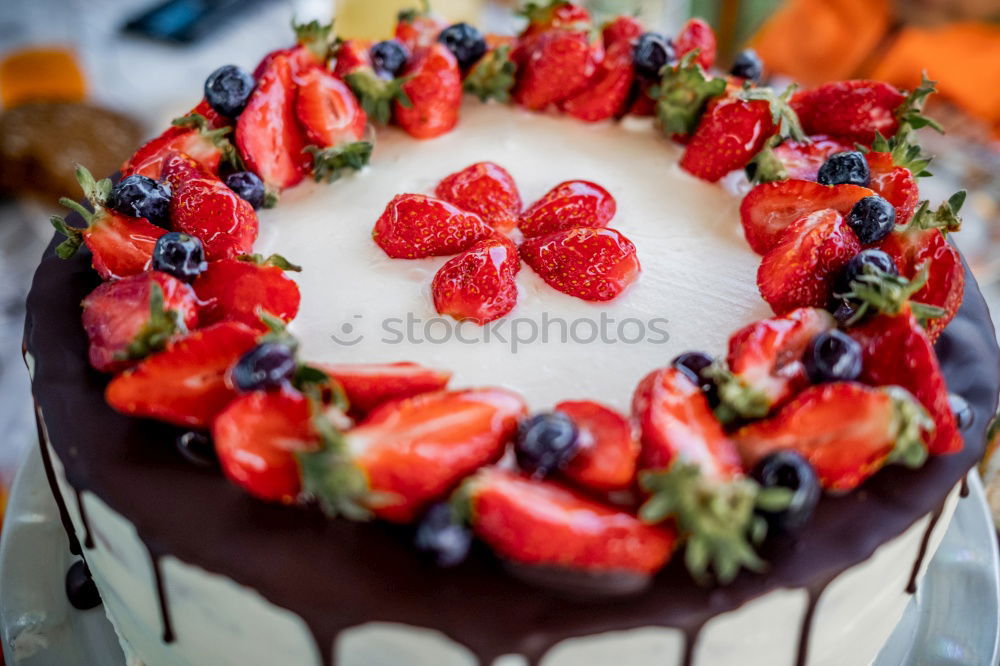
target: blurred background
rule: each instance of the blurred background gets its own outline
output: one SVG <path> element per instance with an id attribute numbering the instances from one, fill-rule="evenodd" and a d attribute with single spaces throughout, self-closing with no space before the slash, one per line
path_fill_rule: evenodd
<path id="1" fill-rule="evenodd" d="M 341 37 L 389 38 L 397 10 L 417 5 L 416 0 L 174 0 L 160 5 L 158 0 L 0 0 L 0 415 L 0 521 L 5 491 L 24 449 L 35 441 L 28 377 L 20 353 L 24 299 L 34 268 L 53 231 L 47 222 L 59 195 L 78 196 L 72 165 L 84 162 L 97 174 L 111 173 L 138 145 L 196 104 L 205 77 L 222 63 L 233 63 L 252 70 L 261 55 L 291 42 L 290 20 L 335 19 Z M 956 237 L 992 304 L 995 319 L 1000 315 L 1000 102 L 1000 0 L 593 0 L 584 3 L 597 15 L 638 14 L 647 26 L 673 34 L 690 15 L 706 18 L 718 31 L 722 69 L 736 51 L 748 45 L 758 49 L 773 80 L 814 84 L 833 79 L 872 77 L 912 89 L 925 69 L 941 91 L 928 110 L 946 126 L 948 134 L 923 136 L 925 147 L 936 156 L 933 178 L 922 181 L 923 195 L 936 203 L 963 186 L 970 191 L 965 230 Z M 450 20 L 467 20 L 496 33 L 514 34 L 519 27 L 512 11 L 515 1 L 433 0 L 434 9 Z M 150 15 L 164 38 L 154 39 L 135 31 Z M 205 15 L 200 23 L 187 22 L 193 15 Z"/>

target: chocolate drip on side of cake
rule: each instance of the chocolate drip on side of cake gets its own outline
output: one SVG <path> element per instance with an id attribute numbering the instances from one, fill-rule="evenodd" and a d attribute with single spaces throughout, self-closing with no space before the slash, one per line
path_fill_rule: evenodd
<path id="1" fill-rule="evenodd" d="M 909 579 L 905 591 L 911 595 L 915 594 L 917 590 L 917 582 L 923 562 L 926 557 L 930 541 L 934 530 L 940 519 L 944 509 L 944 503 L 936 511 L 931 514 L 929 522 L 922 537 L 918 552 L 918 555 L 913 565 Z"/>
<path id="2" fill-rule="evenodd" d="M 171 620 L 171 616 L 167 594 L 165 589 L 161 566 L 161 556 L 149 551 L 154 580 L 154 588 L 158 604 L 162 627 L 162 639 L 165 644 L 173 643 L 175 639 Z"/>
<path id="3" fill-rule="evenodd" d="M 80 518 L 84 532 L 83 547 L 91 551 L 94 547 L 94 542 L 92 533 L 84 504 L 81 489 L 74 488 Z"/>
<path id="4" fill-rule="evenodd" d="M 967 474 L 962 480 L 959 494 L 961 498 L 969 497 L 970 489 Z"/>
<path id="5" fill-rule="evenodd" d="M 36 425 L 41 459 L 46 478 L 54 499 L 61 522 L 69 542 L 69 549 L 72 555 L 82 555 L 82 549 L 72 524 L 67 506 L 57 483 L 47 441 L 43 428 L 43 423 L 40 409 L 36 401 L 35 405 Z"/>

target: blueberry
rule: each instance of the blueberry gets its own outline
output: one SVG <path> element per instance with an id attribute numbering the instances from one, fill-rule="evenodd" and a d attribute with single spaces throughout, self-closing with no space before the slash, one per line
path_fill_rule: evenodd
<path id="1" fill-rule="evenodd" d="M 212 440 L 207 434 L 197 431 L 188 431 L 177 437 L 176 442 L 177 449 L 186 460 L 199 467 L 213 467 L 217 465 L 218 461 Z"/>
<path id="2" fill-rule="evenodd" d="M 758 510 L 759 514 L 766 519 L 770 527 L 776 531 L 793 531 L 802 527 L 810 518 L 821 496 L 821 488 L 814 468 L 797 452 L 786 450 L 773 453 L 760 460 L 753 470 L 751 476 L 764 488 L 786 488 L 794 492 L 788 507 L 781 511 L 773 512 Z"/>
<path id="3" fill-rule="evenodd" d="M 641 35 L 636 42 L 633 53 L 634 66 L 638 75 L 651 80 L 658 80 L 663 67 L 675 59 L 675 49 L 669 38 L 662 34 L 653 32 L 648 32 Z"/>
<path id="4" fill-rule="evenodd" d="M 225 65 L 212 72 L 206 80 L 204 88 L 205 99 L 214 110 L 225 117 L 234 118 L 240 114 L 246 105 L 255 86 L 255 81 L 252 75 L 246 71 L 234 65 Z"/>
<path id="5" fill-rule="evenodd" d="M 519 426 L 515 444 L 515 452 L 518 463 L 522 469 L 532 473 L 537 478 L 542 478 L 566 464 L 577 451 L 579 443 L 579 435 L 577 427 L 567 414 L 559 412 L 546 412 L 534 415 L 522 421 Z"/>
<path id="6" fill-rule="evenodd" d="M 974 413 L 966 400 L 961 396 L 955 393 L 949 393 L 949 404 L 960 430 L 966 430 L 971 426 L 974 420 Z"/>
<path id="7" fill-rule="evenodd" d="M 90 571 L 85 562 L 81 560 L 70 566 L 65 578 L 65 590 L 68 600 L 73 607 L 79 610 L 88 610 L 101 605 L 101 597 Z"/>
<path id="8" fill-rule="evenodd" d="M 392 78 L 399 75 L 409 60 L 409 52 L 398 40 L 392 39 L 379 42 L 372 46 L 370 50 L 370 56 L 376 73 L 387 78 Z"/>
<path id="9" fill-rule="evenodd" d="M 870 169 L 863 153 L 859 151 L 844 151 L 831 154 L 820 168 L 818 172 L 818 182 L 825 185 L 852 184 L 862 186 L 868 186 L 870 182 Z"/>
<path id="10" fill-rule="evenodd" d="M 841 294 L 851 291 L 851 282 L 866 273 L 867 266 L 892 276 L 898 276 L 898 269 L 894 261 L 888 254 L 881 250 L 872 248 L 863 250 L 853 257 L 844 267 L 835 282 L 834 293 Z"/>
<path id="11" fill-rule="evenodd" d="M 756 51 L 752 49 L 745 49 L 737 54 L 730 71 L 731 75 L 759 83 L 763 73 L 763 63 Z"/>
<path id="12" fill-rule="evenodd" d="M 693 351 L 680 354 L 671 361 L 671 365 L 681 371 L 693 382 L 699 386 L 712 406 L 718 404 L 717 388 L 712 378 L 708 376 L 707 370 L 715 360 L 705 352 Z"/>
<path id="13" fill-rule="evenodd" d="M 166 227 L 169 222 L 169 210 L 171 195 L 169 186 L 146 176 L 134 174 L 119 181 L 112 189 L 108 196 L 106 203 L 107 207 L 126 216 L 146 218 L 151 223 Z"/>
<path id="14" fill-rule="evenodd" d="M 485 53 L 487 49 L 485 37 L 478 29 L 466 23 L 462 22 L 450 26 L 442 31 L 438 37 L 438 41 L 446 46 L 456 58 L 461 69 L 467 69 L 477 62 Z"/>
<path id="15" fill-rule="evenodd" d="M 887 200 L 877 195 L 863 197 L 855 204 L 848 215 L 847 220 L 862 244 L 866 245 L 874 243 L 884 238 L 891 232 L 895 224 L 895 209 Z"/>
<path id="16" fill-rule="evenodd" d="M 470 530 L 455 521 L 451 506 L 446 503 L 438 503 L 430 507 L 417 527 L 414 540 L 417 549 L 431 557 L 439 567 L 453 567 L 466 559 L 470 548 L 472 537 Z"/>
<path id="17" fill-rule="evenodd" d="M 860 344 L 844 333 L 838 330 L 831 330 L 816 335 L 805 351 L 803 361 L 807 374 L 813 383 L 840 381 L 852 381 L 860 375 L 862 368 L 862 350 Z"/>
<path id="18" fill-rule="evenodd" d="M 168 232 L 159 238 L 155 244 L 152 256 L 152 268 L 170 275 L 185 282 L 191 282 L 207 268 L 202 242 L 196 237 L 178 232 Z"/>
<path id="19" fill-rule="evenodd" d="M 258 209 L 264 204 L 265 198 L 265 187 L 260 177 L 255 173 L 248 171 L 241 171 L 232 173 L 226 176 L 224 180 L 225 184 L 241 198 L 247 201 L 254 209 Z"/>
<path id="20" fill-rule="evenodd" d="M 280 343 L 266 342 L 258 345 L 243 355 L 232 369 L 232 381 L 237 389 L 244 392 L 279 388 L 290 381 L 296 369 L 295 355 L 289 347 Z"/>

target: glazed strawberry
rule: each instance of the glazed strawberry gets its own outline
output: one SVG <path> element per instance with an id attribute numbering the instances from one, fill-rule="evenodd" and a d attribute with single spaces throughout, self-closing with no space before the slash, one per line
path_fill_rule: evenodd
<path id="1" fill-rule="evenodd" d="M 71 227 L 62 217 L 52 216 L 51 222 L 55 229 L 67 238 L 56 249 L 56 253 L 60 258 L 67 259 L 74 255 L 81 245 L 85 244 L 92 254 L 92 265 L 103 279 L 115 279 L 143 272 L 149 268 L 156 241 L 166 230 L 150 223 L 144 218 L 127 217 L 104 207 L 112 186 L 110 180 L 95 181 L 91 173 L 82 166 L 78 166 L 76 172 L 77 179 L 93 211 L 68 198 L 61 199 L 60 203 L 79 214 L 87 225 L 83 228 Z"/>
<path id="2" fill-rule="evenodd" d="M 257 237 L 258 221 L 254 208 L 216 177 L 195 179 L 184 182 L 173 194 L 170 206 L 170 219 L 174 229 L 198 237 L 202 242 L 206 256 L 210 260 L 229 258 L 250 252 Z"/>
<path id="3" fill-rule="evenodd" d="M 264 57 L 253 72 L 254 79 L 260 80 L 276 58 L 280 56 L 288 61 L 292 68 L 293 73 L 303 71 L 313 66 L 325 66 L 331 55 L 335 41 L 332 24 L 322 24 L 315 20 L 305 24 L 292 23 L 296 38 L 296 42 L 294 46 L 273 51 Z"/>
<path id="4" fill-rule="evenodd" d="M 741 222 L 747 242 L 754 251 L 762 255 L 774 247 L 785 230 L 791 223 L 805 215 L 823 209 L 833 209 L 846 216 L 857 201 L 875 193 L 870 189 L 850 184 L 827 186 L 804 180 L 784 180 L 757 185 L 744 198 L 740 207 Z"/>
<path id="5" fill-rule="evenodd" d="M 553 188 L 524 211 L 518 227 L 526 237 L 533 237 L 571 229 L 578 227 L 589 227 L 598 228 L 605 227 L 614 216 L 618 206 L 613 196 L 601 186 L 588 181 L 574 180 L 561 183 Z"/>
<path id="6" fill-rule="evenodd" d="M 215 417 L 236 396 L 225 380 L 226 372 L 242 355 L 256 344 L 257 333 L 239 323 L 225 322 L 204 328 L 169 343 L 165 349 L 146 358 L 133 368 L 116 377 L 108 384 L 105 396 L 108 403 L 118 411 L 131 416 L 155 419 L 182 426 L 207 429 Z"/>
<path id="7" fill-rule="evenodd" d="M 268 328 L 259 317 L 262 312 L 286 322 L 291 321 L 299 311 L 300 293 L 297 284 L 285 275 L 285 270 L 299 270 L 278 255 L 264 260 L 254 257 L 228 258 L 210 262 L 207 269 L 196 278 L 193 287 L 202 303 L 201 320 L 203 325 L 226 321 L 239 322 L 257 331 L 266 332 Z"/>
<path id="8" fill-rule="evenodd" d="M 82 323 L 89 340 L 89 358 L 92 366 L 102 372 L 116 373 L 132 365 L 138 360 L 163 348 L 169 340 L 194 328 L 198 321 L 198 305 L 194 293 L 188 285 L 164 273 L 150 271 L 101 284 L 82 301 Z"/>
<path id="9" fill-rule="evenodd" d="M 899 463 L 918 468 L 926 459 L 927 451 L 923 438 L 925 431 L 933 427 L 926 413 L 908 392 L 897 387 L 871 388 L 852 382 L 836 382 L 813 386 L 803 391 L 771 418 L 745 426 L 735 433 L 734 438 L 747 466 L 752 466 L 768 454 L 781 450 L 793 450 L 805 457 L 815 469 L 823 487 L 828 490 L 841 492 L 853 489 L 886 464 Z"/>
<path id="10" fill-rule="evenodd" d="M 295 109 L 298 120 L 310 144 L 306 149 L 313 156 L 312 171 L 315 180 L 331 182 L 348 170 L 359 170 L 368 163 L 373 146 L 371 142 L 364 140 L 367 126 L 367 117 L 348 86 L 323 67 L 312 66 L 295 78 L 298 86 L 295 101 Z"/>
<path id="11" fill-rule="evenodd" d="M 374 68 L 370 53 L 371 44 L 368 40 L 348 39 L 338 43 L 335 50 L 336 60 L 334 64 L 333 73 L 338 78 L 345 79 L 349 74 L 362 70 L 369 70 L 374 74 Z"/>
<path id="12" fill-rule="evenodd" d="M 589 84 L 603 58 L 603 49 L 599 41 L 594 43 L 587 32 L 554 29 L 522 38 L 515 52 L 515 60 L 518 64 L 517 81 L 513 91 L 513 99 L 520 105 L 532 110 L 540 110 L 581 93 Z"/>
<path id="13" fill-rule="evenodd" d="M 896 225 L 905 225 L 912 217 L 919 202 L 919 189 L 913 172 L 909 168 L 895 165 L 892 153 L 870 151 L 866 155 L 871 175 L 870 188 L 891 203 L 896 210 Z"/>
<path id="14" fill-rule="evenodd" d="M 168 184 L 172 192 L 177 192 L 186 181 L 197 179 L 211 179 L 216 177 L 195 160 L 183 152 L 177 151 L 169 151 L 164 154 L 162 159 L 159 178 Z"/>
<path id="15" fill-rule="evenodd" d="M 590 301 L 609 301 L 620 295 L 639 275 L 640 267 L 634 244 L 619 232 L 613 229 L 579 227 L 542 236 L 527 239 L 520 247 L 522 259 L 548 284 L 559 291 L 575 297 Z"/>
<path id="16" fill-rule="evenodd" d="M 690 173 L 704 180 L 715 182 L 731 171 L 745 166 L 764 147 L 764 143 L 777 131 L 768 102 L 761 100 L 745 100 L 739 97 L 727 97 L 710 106 L 701 119 L 685 150 L 680 162 L 681 167 Z"/>
<path id="17" fill-rule="evenodd" d="M 521 12 L 524 17 L 528 19 L 528 25 L 521 34 L 521 38 L 555 29 L 566 30 L 579 30 L 588 28 L 592 17 L 586 8 L 565 0 L 551 0 L 546 4 L 529 3 Z"/>
<path id="18" fill-rule="evenodd" d="M 555 410 L 568 415 L 577 427 L 579 434 L 578 450 L 566 466 L 561 470 L 561 474 L 576 485 L 601 492 L 628 489 L 635 482 L 640 446 L 631 422 L 625 416 L 610 408 L 595 402 L 587 401 L 566 401 L 556 405 Z"/>
<path id="19" fill-rule="evenodd" d="M 511 311 L 516 304 L 517 292 L 515 277 L 520 268 L 520 260 L 517 247 L 506 237 L 497 235 L 478 242 L 469 249 L 446 262 L 434 276 L 431 287 L 435 309 L 439 314 L 448 315 L 459 321 L 469 320 L 481 325 L 502 317 Z"/>
<path id="20" fill-rule="evenodd" d="M 296 452 L 313 450 L 319 446 L 319 439 L 312 426 L 312 414 L 308 400 L 292 387 L 273 391 L 256 391 L 236 397 L 218 414 L 212 425 L 212 436 L 221 467 L 227 478 L 255 497 L 264 501 L 290 503 L 296 499 L 301 489 L 300 475 Z"/>
<path id="21" fill-rule="evenodd" d="M 240 154 L 248 167 L 258 175 L 270 189 L 277 191 L 298 184 L 309 171 L 311 163 L 309 154 L 303 151 L 308 143 L 299 126 L 295 111 L 295 92 L 294 69 L 289 57 L 284 54 L 277 54 L 269 63 L 259 78 L 257 87 L 237 122 L 235 137 Z"/>
<path id="22" fill-rule="evenodd" d="M 617 43 L 626 43 L 633 46 L 635 42 L 643 33 L 644 29 L 641 23 L 635 17 L 622 15 L 617 17 L 605 24 L 602 30 L 602 38 L 606 48 Z"/>
<path id="23" fill-rule="evenodd" d="M 849 143 L 858 142 L 868 146 L 874 141 L 876 132 L 888 137 L 896 133 L 899 123 L 897 113 L 907 97 L 891 85 L 883 82 L 863 80 L 852 80 L 827 83 L 812 89 L 797 92 L 789 101 L 799 117 L 804 130 L 809 134 L 823 134 L 832 136 Z"/>
<path id="24" fill-rule="evenodd" d="M 429 5 L 420 10 L 405 10 L 399 13 L 394 33 L 396 39 L 406 47 L 411 53 L 419 48 L 426 48 L 435 43 L 440 32 L 449 25 L 444 19 L 430 11 Z"/>
<path id="25" fill-rule="evenodd" d="M 455 254 L 466 250 L 475 243 L 492 235 L 494 231 L 478 215 L 461 210 L 451 203 L 423 195 L 413 194 L 402 194 L 393 198 L 375 224 L 373 231 L 373 239 L 389 257 L 411 259 Z"/>
<path id="26" fill-rule="evenodd" d="M 803 216 L 791 224 L 779 238 L 778 243 L 763 256 L 757 275 L 757 282 L 762 298 L 769 303 L 776 314 L 781 315 L 800 307 L 824 307 L 833 298 L 833 284 L 848 261 L 861 251 L 861 243 L 842 215 L 835 210 L 825 209 Z"/>
<path id="27" fill-rule="evenodd" d="M 711 26 L 703 20 L 698 18 L 692 18 L 687 21 L 674 41 L 677 59 L 681 58 L 697 49 L 696 62 L 706 70 L 710 69 L 715 62 L 716 54 L 716 38 Z"/>
<path id="28" fill-rule="evenodd" d="M 381 364 L 324 364 L 317 366 L 339 383 L 344 390 L 352 410 L 366 413 L 387 402 L 411 397 L 424 393 L 443 390 L 447 385 L 451 376 L 450 372 L 432 369 L 410 362 Z"/>
<path id="29" fill-rule="evenodd" d="M 203 101 L 185 116 L 174 120 L 171 126 L 160 135 L 143 145 L 120 169 L 122 177 L 134 174 L 140 174 L 157 180 L 161 178 L 162 163 L 165 157 L 174 152 L 180 152 L 189 156 L 210 173 L 216 174 L 223 160 L 235 164 L 237 160 L 235 151 L 229 139 L 232 130 L 227 119 L 222 118 L 208 106 L 207 102 Z"/>
<path id="30" fill-rule="evenodd" d="M 526 409 L 521 397 L 502 389 L 471 389 L 428 393 L 384 404 L 371 412 L 365 420 L 316 453 L 300 456 L 305 491 L 318 499 L 327 513 L 368 512 L 391 522 L 411 522 L 432 502 L 441 499 L 473 471 L 499 459 Z"/>
<path id="31" fill-rule="evenodd" d="M 810 137 L 808 142 L 789 140 L 783 142 L 771 150 L 775 162 L 766 162 L 758 157 L 755 161 L 754 181 L 765 182 L 788 179 L 816 181 L 819 169 L 831 154 L 854 149 L 850 145 L 824 135 Z"/>
<path id="32" fill-rule="evenodd" d="M 757 321 L 735 332 L 729 340 L 725 367 L 713 367 L 713 376 L 721 403 L 715 413 L 726 422 L 738 417 L 747 418 L 762 418 L 807 386 L 810 382 L 802 360 L 804 352 L 817 335 L 835 329 L 836 323 L 827 311 L 817 308 L 801 308 L 782 316 Z"/>
<path id="33" fill-rule="evenodd" d="M 635 74 L 632 60 L 633 44 L 628 41 L 620 41 L 609 46 L 603 59 L 585 90 L 560 102 L 559 107 L 564 113 L 584 121 L 593 122 L 607 119 L 623 114 Z"/>
<path id="34" fill-rule="evenodd" d="M 619 574 L 623 572 L 650 575 L 661 569 L 669 560 L 678 539 L 672 528 L 647 526 L 630 514 L 594 501 L 556 482 L 531 480 L 497 468 L 487 468 L 472 477 L 463 488 L 464 511 L 470 516 L 474 533 L 503 558 L 520 564 L 581 571 L 596 574 Z"/>
<path id="35" fill-rule="evenodd" d="M 461 73 L 455 56 L 442 44 L 436 43 L 414 52 L 404 72 L 402 90 L 409 103 L 397 99 L 394 103 L 394 116 L 397 123 L 412 136 L 423 139 L 436 137 L 448 132 L 457 124 L 462 97 Z"/>
<path id="36" fill-rule="evenodd" d="M 434 195 L 443 200 L 449 202 L 462 209 L 476 214 L 498 231 L 505 232 L 516 226 L 521 212 L 522 204 L 518 189 L 511 175 L 502 167 L 491 162 L 479 162 L 448 176 L 437 185 Z"/>

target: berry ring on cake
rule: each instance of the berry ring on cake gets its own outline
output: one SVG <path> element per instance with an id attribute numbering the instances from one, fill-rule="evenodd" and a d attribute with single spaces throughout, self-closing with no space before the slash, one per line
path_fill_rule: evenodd
<path id="1" fill-rule="evenodd" d="M 934 208 L 920 198 L 918 180 L 931 174 L 914 132 L 937 124 L 920 113 L 933 82 L 908 92 L 874 81 L 847 81 L 780 93 L 760 84 L 760 61 L 742 53 L 728 76 L 714 69 L 715 39 L 705 22 L 693 20 L 671 39 L 625 16 L 597 26 L 584 8 L 558 0 L 526 9 L 527 26 L 517 38 L 494 36 L 417 11 L 401 14 L 394 39 L 375 44 L 336 39 L 328 25 L 297 26 L 297 44 L 266 56 L 253 74 L 227 64 L 210 75 L 200 103 L 103 181 L 78 168 L 86 202 L 64 201 L 75 213 L 52 221 L 60 233 L 39 267 L 28 302 L 25 354 L 33 380 L 43 459 L 73 550 L 85 561 L 130 662 L 150 666 L 254 665 L 425 666 L 865 665 L 875 658 L 918 585 L 978 457 L 1000 388 L 1000 356 L 984 301 L 947 235 L 959 229 L 963 192 Z"/>

